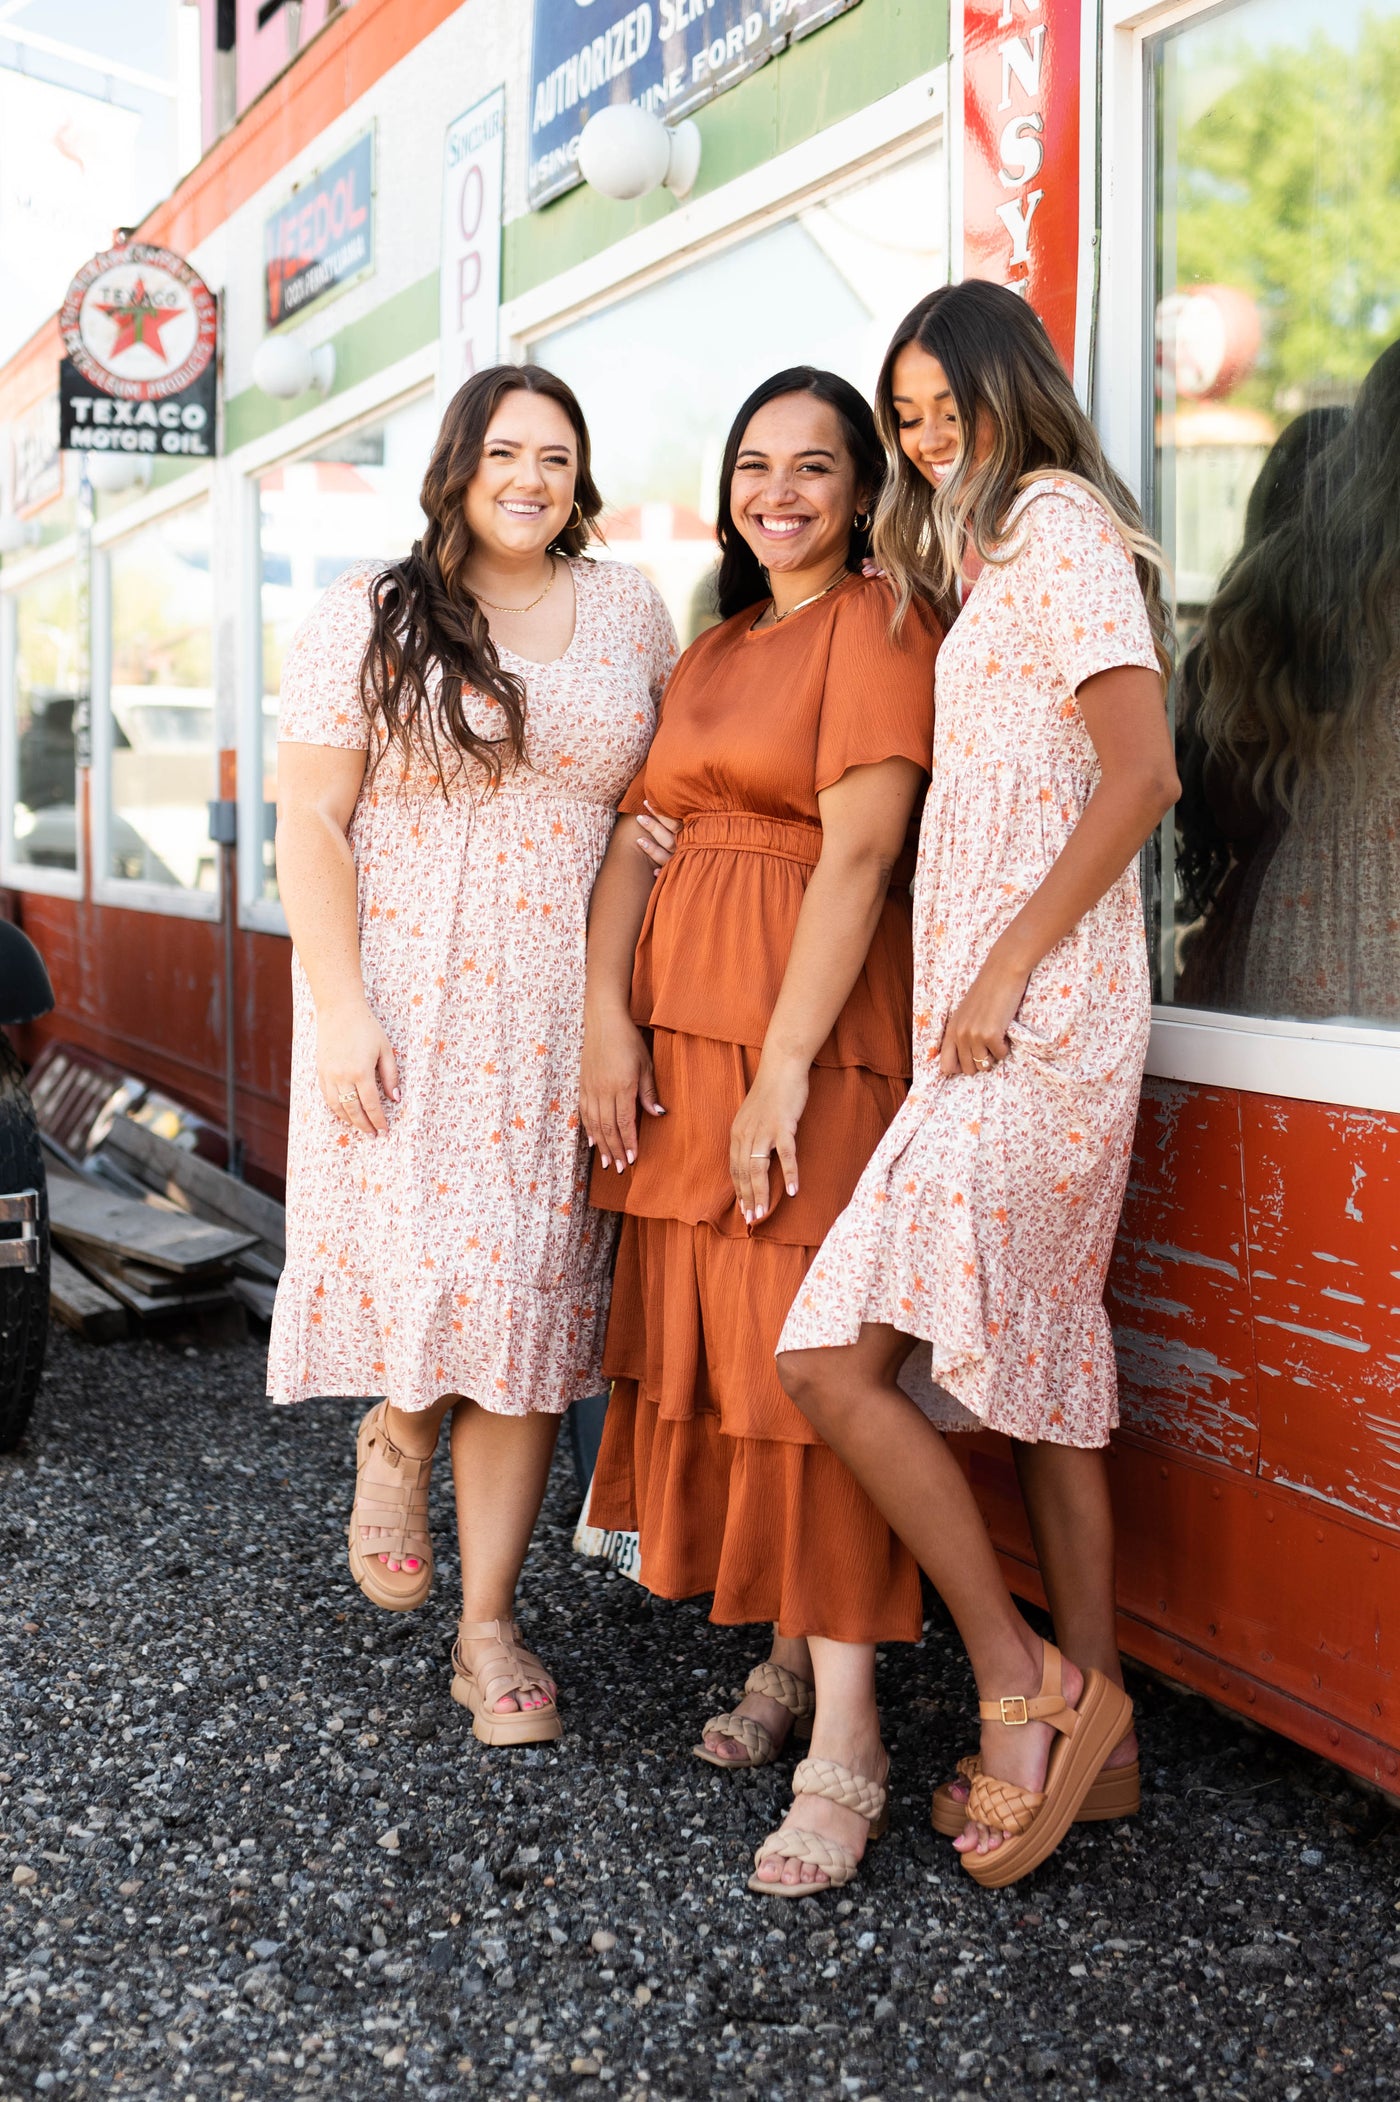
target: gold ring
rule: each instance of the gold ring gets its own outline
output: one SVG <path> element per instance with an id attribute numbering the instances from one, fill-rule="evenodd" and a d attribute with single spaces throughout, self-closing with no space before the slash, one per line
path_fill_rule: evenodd
<path id="1" fill-rule="evenodd" d="M 771 1147 L 761 1152 L 754 1152 L 750 1154 L 749 1159 L 769 1159 L 774 1149 Z"/>
<path id="2" fill-rule="evenodd" d="M 342 1103 L 354 1101 L 358 1101 L 358 1089 L 353 1089 L 348 1091 L 338 1091 L 337 1099 Z"/>
<path id="3" fill-rule="evenodd" d="M 978 1069 L 984 1071 L 990 1069 L 993 1062 L 991 1058 L 987 1057 L 981 1057 L 974 1060 Z"/>

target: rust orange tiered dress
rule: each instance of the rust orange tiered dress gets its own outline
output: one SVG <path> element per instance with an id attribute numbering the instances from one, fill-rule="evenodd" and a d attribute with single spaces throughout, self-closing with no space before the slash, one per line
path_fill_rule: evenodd
<path id="1" fill-rule="evenodd" d="M 813 1065 L 809 1101 L 798 1130 L 799 1196 L 778 1193 L 772 1211 L 751 1230 L 738 1211 L 729 1172 L 729 1130 L 754 1077 L 806 888 L 823 846 L 817 795 L 852 768 L 898 756 L 930 764 L 937 628 L 915 610 L 896 645 L 888 636 L 892 599 L 883 582 L 850 577 L 826 598 L 774 627 L 755 630 L 756 607 L 703 634 L 676 667 L 645 767 L 621 804 L 636 813 L 645 801 L 682 821 L 675 857 L 655 885 L 637 948 L 632 1017 L 650 1033 L 663 1118 L 643 1120 L 636 1165 L 622 1176 L 594 1167 L 593 1203 L 624 1213 L 603 1364 L 614 1386 L 589 1507 L 593 1525 L 639 1532 L 643 1582 L 666 1598 L 714 1592 L 713 1619 L 722 1623 L 775 1622 L 783 1634 L 856 1641 L 916 1640 L 921 1626 L 918 1569 L 860 1488 L 782 1392 L 773 1360 L 782 1323 L 812 1259 L 905 1096 L 911 1072 L 911 855 L 895 873 L 863 971 Z"/>

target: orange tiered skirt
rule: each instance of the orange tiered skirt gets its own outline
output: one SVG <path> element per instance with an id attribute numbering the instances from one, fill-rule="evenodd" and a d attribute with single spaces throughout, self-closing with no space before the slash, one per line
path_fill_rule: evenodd
<path id="1" fill-rule="evenodd" d="M 730 949 L 697 955 L 694 936 L 712 917 L 715 880 L 730 893 L 722 924 L 732 939 L 768 949 L 783 920 L 791 923 L 821 842 L 818 828 L 728 812 L 688 821 L 673 865 L 654 895 L 639 954 L 633 1014 L 650 1027 L 662 1119 L 645 1119 L 636 1166 L 621 1176 L 594 1166 L 592 1202 L 624 1213 L 603 1367 L 614 1384 L 589 1507 L 593 1524 L 639 1533 L 643 1582 L 669 1599 L 713 1592 L 712 1619 L 722 1623 L 774 1622 L 783 1634 L 865 1642 L 919 1639 L 921 1610 L 918 1568 L 850 1474 L 783 1393 L 774 1365 L 778 1336 L 809 1264 L 906 1094 L 908 990 L 898 982 L 907 948 L 908 888 L 894 885 L 860 990 L 881 996 L 849 1007 L 812 1069 L 809 1101 L 798 1130 L 799 1197 L 788 1199 L 774 1172 L 775 1207 L 755 1229 L 746 1227 L 735 1203 L 728 1168 L 730 1127 L 757 1070 L 759 1048 L 666 1026 L 666 1014 L 690 1022 L 698 1000 L 710 1011 L 752 1000 L 765 962 Z M 684 971 L 667 927 L 689 928 Z M 788 911 L 775 910 L 774 890 L 798 878 Z M 743 1016 L 745 1034 L 763 1034 L 757 1017 Z"/>

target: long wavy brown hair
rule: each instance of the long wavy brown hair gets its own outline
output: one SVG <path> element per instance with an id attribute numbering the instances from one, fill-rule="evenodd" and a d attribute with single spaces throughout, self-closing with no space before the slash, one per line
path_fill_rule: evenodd
<path id="1" fill-rule="evenodd" d="M 546 396 L 562 407 L 574 431 L 578 454 L 572 519 L 551 546 L 567 558 L 582 555 L 603 504 L 592 476 L 590 438 L 580 406 L 569 385 L 543 367 L 497 365 L 473 375 L 453 396 L 443 418 L 419 496 L 428 524 L 408 556 L 377 573 L 370 587 L 372 628 L 360 667 L 361 696 L 371 731 L 371 775 L 391 749 L 407 763 L 417 754 L 426 760 L 446 793 L 468 767 L 480 768 L 489 794 L 506 774 L 527 761 L 525 682 L 501 666 L 485 614 L 462 577 L 473 543 L 465 515 L 464 495 L 480 464 L 486 434 L 501 400 L 516 391 Z M 502 735 L 487 738 L 472 728 L 465 703 L 473 693 L 500 704 Z"/>
<path id="2" fill-rule="evenodd" d="M 997 284 L 971 279 L 936 289 L 911 310 L 894 332 L 876 385 L 875 418 L 892 466 L 880 498 L 872 535 L 874 557 L 896 586 L 898 621 L 915 593 L 930 601 L 947 625 L 957 613 L 956 586 L 968 537 L 988 566 L 1010 559 L 1017 550 L 1005 538 L 1015 500 L 1031 483 L 1050 475 L 1082 485 L 1106 508 L 1134 562 L 1163 675 L 1171 676 L 1172 628 L 1162 589 L 1166 558 L 1147 532 L 1131 492 L 1110 464 L 1094 426 L 1084 412 L 1043 325 L 1024 299 Z M 913 342 L 939 361 L 948 377 L 962 435 L 961 449 L 946 480 L 935 491 L 901 449 L 893 368 L 900 352 Z M 982 468 L 973 466 L 972 442 L 981 410 L 994 433 L 992 452 Z"/>

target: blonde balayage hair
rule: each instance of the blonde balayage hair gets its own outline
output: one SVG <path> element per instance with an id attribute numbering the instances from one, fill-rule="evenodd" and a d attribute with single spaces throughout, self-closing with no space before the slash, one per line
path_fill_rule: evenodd
<path id="1" fill-rule="evenodd" d="M 1020 545 L 1006 540 L 1015 501 L 1029 485 L 1050 475 L 1084 486 L 1106 509 L 1134 562 L 1163 676 L 1170 678 L 1173 662 L 1171 618 L 1162 592 L 1167 559 L 1145 528 L 1133 496 L 1111 465 L 1039 318 L 1021 297 L 1001 286 L 972 279 L 927 294 L 898 325 L 882 365 L 875 396 L 876 423 L 891 463 L 871 531 L 874 557 L 896 587 L 896 625 L 916 595 L 930 603 L 946 625 L 957 615 L 957 582 L 968 536 L 984 564 L 995 565 L 1013 559 Z M 956 407 L 962 443 L 949 477 L 935 490 L 903 452 L 894 397 L 894 368 L 900 352 L 915 343 L 943 366 Z M 991 454 L 981 467 L 973 465 L 972 446 L 980 412 L 995 434 Z"/>

